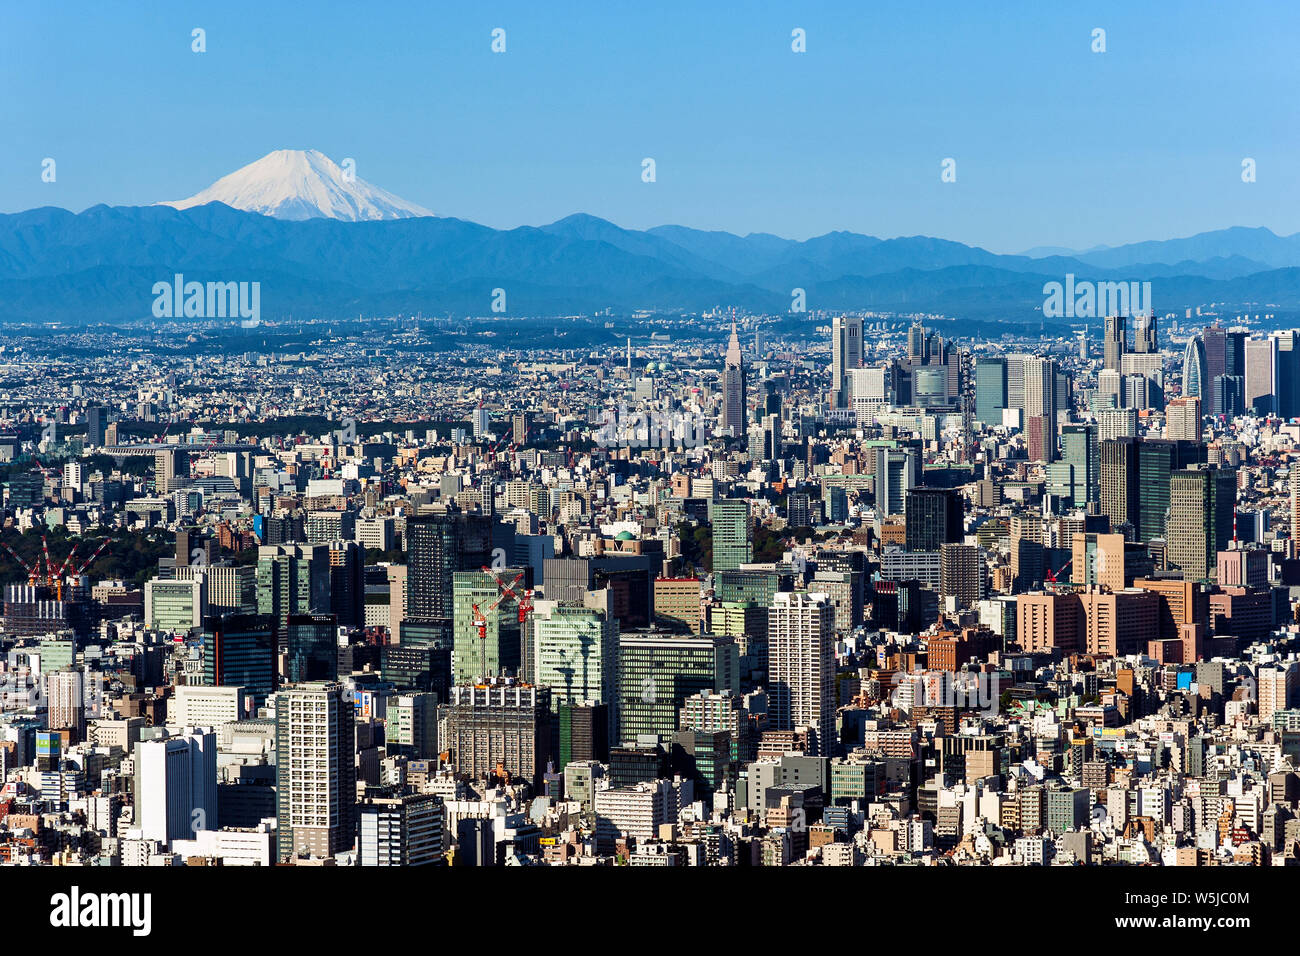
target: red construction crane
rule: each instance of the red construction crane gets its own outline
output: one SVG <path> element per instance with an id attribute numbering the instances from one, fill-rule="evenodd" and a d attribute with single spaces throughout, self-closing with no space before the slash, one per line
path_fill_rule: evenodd
<path id="1" fill-rule="evenodd" d="M 40 574 L 38 568 L 30 565 L 11 547 L 6 543 L 0 542 L 0 546 L 27 572 L 29 585 L 35 585 L 39 583 Z"/>
<path id="2" fill-rule="evenodd" d="M 1046 572 L 1046 576 L 1049 583 L 1055 585 L 1059 583 L 1057 576 L 1065 571 L 1072 564 L 1073 556 L 1067 562 L 1054 572 L 1049 568 Z"/>
<path id="3" fill-rule="evenodd" d="M 473 614 L 472 624 L 478 632 L 480 643 L 480 676 L 486 679 L 490 675 L 486 674 L 486 653 L 487 625 L 486 614 L 495 611 L 508 596 L 518 601 L 518 594 L 512 589 L 524 576 L 524 572 L 520 572 L 507 586 L 498 575 L 485 566 L 482 571 L 492 575 L 500 593 L 485 609 L 481 611 L 479 603 L 472 604 Z"/>

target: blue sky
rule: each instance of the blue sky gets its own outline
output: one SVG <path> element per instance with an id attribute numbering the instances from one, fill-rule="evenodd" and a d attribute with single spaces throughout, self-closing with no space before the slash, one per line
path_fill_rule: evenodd
<path id="1" fill-rule="evenodd" d="M 499 227 L 540 224 L 583 211 L 634 229 L 667 223 L 804 238 L 840 229 L 886 236 L 927 234 L 1010 253 L 1045 244 L 1077 248 L 1186 235 L 1231 225 L 1264 225 L 1284 235 L 1300 231 L 1300 61 L 1295 54 L 1300 5 L 1292 3 L 752 3 L 660 3 L 321 3 L 233 3 L 9 4 L 0 31 L 0 213 L 53 204 L 78 211 L 96 203 L 135 204 L 186 197 L 275 148 L 318 148 L 336 160 L 353 157 L 360 177 L 434 211 Z M 190 52 L 193 27 L 207 30 L 207 53 Z M 1242 158 L 1256 159 L 1258 182 L 1241 182 Z M 941 183 L 941 160 L 956 159 L 957 182 Z M 791 52 L 791 29 L 806 30 L 807 53 Z M 642 158 L 656 159 L 657 182 L 641 182 Z M 504 55 L 489 49 L 494 27 L 507 30 Z M 57 182 L 40 181 L 45 156 L 57 160 Z M 1090 50 L 1095 27 L 1106 29 L 1106 53 Z"/>

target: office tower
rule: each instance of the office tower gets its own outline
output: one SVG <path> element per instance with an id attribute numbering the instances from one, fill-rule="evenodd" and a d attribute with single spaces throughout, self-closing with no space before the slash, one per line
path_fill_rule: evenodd
<path id="1" fill-rule="evenodd" d="M 752 543 L 749 524 L 750 513 L 748 501 L 742 499 L 724 499 L 710 502 L 709 519 L 712 526 L 713 556 L 713 572 L 735 570 L 741 565 L 752 562 Z"/>
<path id="2" fill-rule="evenodd" d="M 593 703 L 607 705 L 607 716 L 611 723 L 605 732 L 617 727 L 619 630 L 618 622 L 602 611 L 584 607 L 556 606 L 547 611 L 538 609 L 531 621 L 535 683 L 550 688 L 552 705 Z"/>
<path id="3" fill-rule="evenodd" d="M 138 816 L 136 822 L 145 839 L 156 840 L 169 847 L 172 840 L 191 838 L 197 830 L 217 829 L 217 739 L 211 728 L 186 728 L 174 736 L 138 741 L 135 746 L 135 804 Z"/>
<path id="4" fill-rule="evenodd" d="M 1122 590 L 1126 586 L 1125 563 L 1125 541 L 1123 535 L 1113 534 L 1083 533 L 1074 535 L 1072 543 L 1072 554 L 1069 581 L 1087 588 L 1101 588 L 1115 591 Z"/>
<path id="5" fill-rule="evenodd" d="M 979 546 L 954 543 L 947 543 L 941 546 L 940 594 L 942 598 L 956 597 L 962 608 L 971 608 L 986 597 L 987 587 L 987 576 L 983 553 Z"/>
<path id="6" fill-rule="evenodd" d="M 848 372 L 861 367 L 863 362 L 863 323 L 860 317 L 837 316 L 833 318 L 832 329 L 831 406 L 835 408 L 845 408 L 851 405 L 851 396 Z"/>
<path id="7" fill-rule="evenodd" d="M 942 366 L 927 366 L 913 370 L 912 404 L 920 408 L 930 408 L 947 404 L 948 399 L 947 392 L 948 370 Z"/>
<path id="8" fill-rule="evenodd" d="M 500 676 L 518 676 L 521 660 L 521 627 L 518 614 L 519 600 L 523 592 L 531 587 L 531 568 L 503 568 L 498 570 L 457 571 L 453 575 L 453 679 L 456 684 L 472 683 L 482 678 Z M 498 580 L 511 589 L 508 593 L 501 590 Z M 512 586 L 511 582 L 521 574 L 522 578 Z"/>
<path id="9" fill-rule="evenodd" d="M 365 557 L 361 546 L 351 540 L 331 540 L 326 545 L 330 584 L 330 611 L 338 620 L 339 625 L 349 628 L 362 628 L 365 624 Z"/>
<path id="10" fill-rule="evenodd" d="M 874 497 L 877 511 L 884 516 L 903 515 L 905 511 L 907 494 L 917 483 L 917 453 L 913 447 L 892 447 L 878 446 L 871 451 L 875 458 L 874 479 Z"/>
<path id="11" fill-rule="evenodd" d="M 1101 369 L 1098 374 L 1098 383 L 1094 406 L 1098 410 L 1106 408 L 1119 408 L 1123 406 L 1124 394 L 1123 377 L 1120 372 L 1109 369 Z"/>
<path id="12" fill-rule="evenodd" d="M 1138 515 L 1136 520 L 1129 516 L 1137 532 L 1137 541 L 1147 541 L 1164 537 L 1170 498 L 1170 476 L 1175 471 L 1205 461 L 1205 445 L 1196 442 L 1149 439 L 1138 443 L 1139 474 Z"/>
<path id="13" fill-rule="evenodd" d="M 283 638 L 283 629 L 290 614 L 330 614 L 330 568 L 328 547 L 322 545 L 284 544 L 258 547 L 257 590 L 258 613 L 272 616 L 278 623 Z"/>
<path id="14" fill-rule="evenodd" d="M 1139 439 L 1129 437 L 1099 441 L 1099 512 L 1109 517 L 1113 531 L 1127 523 L 1136 531 L 1140 502 Z"/>
<path id="15" fill-rule="evenodd" d="M 333 614 L 294 614 L 289 616 L 287 623 L 287 678 L 290 683 L 301 683 L 311 681 L 333 681 L 338 679 L 338 642 L 339 622 Z"/>
<path id="16" fill-rule="evenodd" d="M 219 617 L 209 617 L 204 621 L 202 639 L 202 683 L 206 686 L 241 686 L 252 698 L 255 706 L 261 706 L 276 689 L 277 677 L 276 661 L 277 645 L 276 637 L 277 621 L 269 615 L 226 615 Z"/>
<path id="17" fill-rule="evenodd" d="M 410 866 L 433 865 L 443 860 L 445 810 L 442 797 L 433 793 L 408 793 L 394 796 L 372 796 L 365 799 L 358 808 L 359 835 L 358 844 L 358 863 L 362 866 Z"/>
<path id="18" fill-rule="evenodd" d="M 730 734 L 726 731 L 705 731 L 686 728 L 678 731 L 673 737 L 670 754 L 670 769 L 674 776 L 691 781 L 697 798 L 708 800 L 714 793 L 734 791 L 736 768 L 733 762 Z"/>
<path id="19" fill-rule="evenodd" d="M 1197 442 L 1202 441 L 1201 399 L 1193 397 L 1176 398 L 1168 404 L 1166 411 L 1166 421 L 1165 438 L 1172 440 L 1181 440 Z"/>
<path id="20" fill-rule="evenodd" d="M 1272 336 L 1265 338 L 1251 338 L 1244 342 L 1245 365 L 1244 410 L 1258 414 L 1266 414 L 1276 411 L 1276 370 L 1278 362 L 1278 338 Z"/>
<path id="21" fill-rule="evenodd" d="M 734 321 L 725 357 L 722 379 L 722 404 L 720 420 L 720 429 L 725 430 L 730 429 L 733 436 L 744 435 L 746 422 L 746 384 L 743 358 Z"/>
<path id="22" fill-rule="evenodd" d="M 1055 457 L 1054 450 L 1053 425 L 1052 420 L 1044 416 L 1029 416 L 1025 422 L 1026 448 L 1028 460 L 1038 462 L 1051 462 Z"/>
<path id="23" fill-rule="evenodd" d="M 1022 354 L 1006 356 L 1007 384 L 1007 409 L 1019 409 L 1023 418 L 1024 413 L 1025 393 L 1025 362 L 1028 357 Z"/>
<path id="24" fill-rule="evenodd" d="M 67 732 L 71 742 L 76 743 L 84 740 L 86 725 L 85 705 L 86 701 L 85 680 L 82 671 L 69 668 L 45 673 L 44 677 L 48 699 L 47 710 L 47 725 L 50 730 Z"/>
<path id="25" fill-rule="evenodd" d="M 282 862 L 304 852 L 314 857 L 328 858 L 352 848 L 354 839 L 356 787 L 354 703 L 343 683 L 323 681 L 292 685 L 276 693 L 277 855 Z"/>
<path id="26" fill-rule="evenodd" d="M 472 434 L 473 438 L 477 439 L 481 438 L 489 432 L 490 426 L 490 419 L 488 410 L 480 405 L 471 411 L 471 418 Z"/>
<path id="27" fill-rule="evenodd" d="M 1236 469 L 1216 468 L 1205 465 L 1198 465 L 1173 472 L 1170 481 L 1170 513 L 1167 531 L 1169 565 L 1176 570 L 1181 570 L 1185 581 L 1204 581 L 1212 579 L 1217 572 L 1217 552 L 1225 549 L 1231 537 L 1236 498 Z"/>
<path id="28" fill-rule="evenodd" d="M 685 698 L 701 691 L 739 693 L 739 650 L 735 638 L 724 635 L 681 636 L 664 634 L 624 633 L 619 636 L 618 660 L 617 743 L 633 744 L 641 735 L 655 735 L 666 742 L 677 729 L 678 712 Z"/>
<path id="29" fill-rule="evenodd" d="M 653 579 L 662 566 L 662 555 L 658 552 L 639 554 L 606 551 L 603 557 L 581 558 L 549 558 L 544 561 L 547 600 L 601 606 L 615 618 L 623 629 L 651 626 L 653 614 Z M 715 529 L 715 569 L 717 541 Z"/>
<path id="30" fill-rule="evenodd" d="M 1228 372 L 1228 351 L 1226 330 L 1217 325 L 1205 327 L 1202 331 L 1201 335 L 1206 361 L 1206 377 L 1203 384 L 1204 388 L 1211 389 L 1215 380 Z"/>
<path id="31" fill-rule="evenodd" d="M 813 733 L 813 745 L 817 756 L 835 755 L 838 743 L 835 733 L 836 700 L 835 695 L 834 613 L 826 594 L 783 591 L 775 595 L 769 610 L 768 648 L 769 652 L 769 719 L 772 730 L 787 731 L 808 727 Z"/>
<path id="32" fill-rule="evenodd" d="M 964 536 L 964 501 L 958 489 L 917 486 L 908 491 L 906 501 L 905 532 L 906 550 L 911 551 L 938 551 L 943 544 L 961 542 Z"/>
<path id="33" fill-rule="evenodd" d="M 1158 321 L 1153 313 L 1145 313 L 1136 317 L 1135 323 L 1134 352 L 1142 354 L 1158 353 Z"/>
<path id="34" fill-rule="evenodd" d="M 908 360 L 917 363 L 923 363 L 929 360 L 930 354 L 929 350 L 930 340 L 924 327 L 918 322 L 909 328 L 908 335 Z"/>
<path id="35" fill-rule="evenodd" d="M 1068 496 L 1073 507 L 1082 508 L 1098 500 L 1099 476 L 1099 462 L 1098 429 L 1096 425 L 1079 423 L 1070 423 L 1063 426 L 1061 436 L 1062 461 L 1070 470 L 1068 475 L 1069 485 Z"/>
<path id="36" fill-rule="evenodd" d="M 1046 419 L 1050 429 L 1051 448 L 1054 450 L 1057 409 L 1057 368 L 1055 360 L 1034 356 L 1024 358 L 1024 403 L 1023 408 L 1026 421 L 1039 416 Z"/>
<path id="37" fill-rule="evenodd" d="M 1063 592 L 1020 594 L 1016 599 L 1016 640 L 1022 649 L 1031 653 L 1040 653 L 1056 649 L 1066 654 L 1082 651 L 1084 641 L 1084 624 L 1082 607 L 1079 594 Z"/>
<path id="38" fill-rule="evenodd" d="M 549 689 L 523 683 L 507 678 L 495 678 L 482 684 L 451 687 L 449 703 L 440 709 L 440 722 L 444 728 L 443 749 L 450 752 L 451 763 L 457 772 L 477 781 L 502 774 L 539 788 L 551 756 L 552 717 Z"/>
<path id="39" fill-rule="evenodd" d="M 492 564 L 493 535 L 491 518 L 487 516 L 449 512 L 408 517 L 406 522 L 407 564 L 407 617 L 421 621 L 438 620 L 450 621 L 453 615 L 453 599 L 452 576 L 456 571 L 475 570 Z"/>
<path id="40" fill-rule="evenodd" d="M 154 455 L 155 493 L 161 496 L 169 494 L 189 484 L 190 461 L 188 452 L 180 448 L 166 448 L 155 451 Z"/>
<path id="41" fill-rule="evenodd" d="M 1276 389 L 1276 399 L 1274 410 L 1281 418 L 1288 419 L 1300 415 L 1300 331 L 1292 330 L 1272 333 L 1270 337 L 1276 344 L 1276 364 L 1274 378 Z"/>
<path id="42" fill-rule="evenodd" d="M 1210 395 L 1208 363 L 1204 342 L 1200 336 L 1194 336 L 1189 339 L 1184 354 L 1182 389 L 1183 396 L 1201 398 L 1203 405 Z"/>
<path id="43" fill-rule="evenodd" d="M 87 435 L 86 440 L 87 447 L 97 448 L 105 445 L 108 411 L 104 406 L 92 405 L 86 408 Z"/>
<path id="44" fill-rule="evenodd" d="M 1105 320 L 1104 343 L 1104 368 L 1120 371 L 1122 356 L 1127 352 L 1126 318 L 1122 316 L 1107 316 Z"/>
<path id="45" fill-rule="evenodd" d="M 1008 406 L 1007 359 L 1000 357 L 977 357 L 974 362 L 975 396 L 975 406 L 976 419 L 989 426 L 1001 426 L 1003 412 Z"/>
<path id="46" fill-rule="evenodd" d="M 146 627 L 165 632 L 185 632 L 200 625 L 203 619 L 208 613 L 208 597 L 205 576 L 200 573 L 186 580 L 151 579 L 145 583 L 144 619 Z"/>
<path id="47" fill-rule="evenodd" d="M 1137 437 L 1137 417 L 1136 410 L 1132 408 L 1100 409 L 1097 414 L 1098 428 L 1098 441 L 1102 442 L 1124 437 Z"/>
<path id="48" fill-rule="evenodd" d="M 606 763 L 610 760 L 610 733 L 617 725 L 611 718 L 612 706 L 602 703 L 574 703 L 565 702 L 555 705 L 558 743 L 555 771 L 560 773 L 572 762 L 596 761 Z"/>
<path id="49" fill-rule="evenodd" d="M 667 578 L 661 577 L 654 580 L 654 605 L 656 618 L 685 625 L 694 633 L 700 633 L 702 629 L 702 582 L 697 577 L 677 578 Z"/>

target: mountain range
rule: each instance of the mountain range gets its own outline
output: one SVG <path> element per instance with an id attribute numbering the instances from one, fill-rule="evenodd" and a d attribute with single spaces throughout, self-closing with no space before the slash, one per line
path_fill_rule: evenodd
<path id="1" fill-rule="evenodd" d="M 1166 312 L 1213 302 L 1232 308 L 1279 312 L 1300 309 L 1300 235 L 1279 236 L 1264 228 L 1234 227 L 1180 239 L 1151 241 L 1074 253 L 1052 249 L 1041 255 L 999 255 L 975 246 L 923 236 L 887 239 L 839 231 L 799 242 L 760 232 L 743 236 L 670 225 L 634 231 L 590 215 L 573 215 L 548 225 L 500 230 L 454 218 L 440 217 L 362 181 L 316 151 L 279 150 L 222 179 L 189 199 L 142 207 L 94 206 L 78 214 L 49 206 L 0 217 L 0 321 L 119 322 L 150 318 L 154 284 L 182 273 L 187 281 L 260 282 L 262 319 L 351 317 L 359 314 L 492 315 L 493 289 L 505 289 L 505 316 L 589 313 L 604 309 L 695 312 L 721 305 L 779 314 L 789 312 L 793 289 L 805 289 L 807 309 L 924 312 L 1038 324 L 1046 283 L 1071 273 L 1083 281 L 1151 280 L 1157 312 Z"/>

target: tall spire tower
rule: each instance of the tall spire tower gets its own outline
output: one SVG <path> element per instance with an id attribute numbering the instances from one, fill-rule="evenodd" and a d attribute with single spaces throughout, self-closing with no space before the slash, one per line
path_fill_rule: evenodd
<path id="1" fill-rule="evenodd" d="M 744 436 L 746 421 L 745 374 L 743 364 L 743 357 L 734 320 L 733 319 L 730 338 L 726 353 L 723 374 L 723 393 L 720 425 L 722 429 L 730 429 L 733 436 Z"/>

